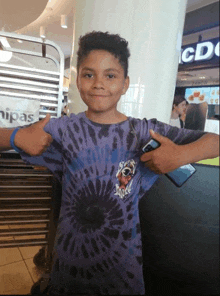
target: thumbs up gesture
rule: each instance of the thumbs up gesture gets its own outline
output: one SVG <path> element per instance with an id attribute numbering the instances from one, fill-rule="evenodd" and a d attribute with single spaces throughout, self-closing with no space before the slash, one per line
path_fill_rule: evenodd
<path id="1" fill-rule="evenodd" d="M 20 129 L 15 136 L 14 142 L 17 147 L 21 149 L 28 154 L 32 155 L 33 156 L 41 155 L 48 147 L 52 142 L 53 140 L 50 134 L 46 133 L 44 130 L 44 128 L 50 120 L 50 116 L 48 113 L 45 118 L 35 123 L 28 127 Z"/>
<path id="2" fill-rule="evenodd" d="M 145 163 L 145 166 L 149 168 L 153 171 L 158 174 L 164 174 L 174 170 L 184 164 L 185 164 L 183 159 L 181 157 L 182 146 L 178 145 L 174 143 L 169 139 L 157 133 L 152 130 L 150 130 L 150 134 L 152 138 L 156 140 L 161 144 L 160 147 L 152 151 L 145 153 L 141 156 L 140 160 Z"/>

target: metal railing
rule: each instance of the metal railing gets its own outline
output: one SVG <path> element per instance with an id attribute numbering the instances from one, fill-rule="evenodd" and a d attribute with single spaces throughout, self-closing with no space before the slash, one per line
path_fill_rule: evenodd
<path id="1" fill-rule="evenodd" d="M 48 235 L 50 223 L 52 190 L 53 190 L 52 182 L 53 176 L 50 172 L 44 169 L 27 165 L 20 159 L 10 159 L 1 157 L 0 160 L 0 248 L 25 246 L 48 245 Z M 5 156 L 0 154 L 0 156 Z"/>
<path id="2" fill-rule="evenodd" d="M 51 251 L 50 228 L 53 227 L 51 204 L 53 193 L 53 176 L 49 171 L 38 167 L 25 164 L 13 149 L 8 152 L 0 153 L 0 248 L 6 248 L 28 246 L 47 246 L 46 250 L 47 257 Z M 24 62 L 24 64 L 13 63 L 13 59 L 6 63 L 0 61 L 0 97 L 7 101 L 11 98 L 16 98 L 34 100 L 40 101 L 39 119 L 44 118 L 46 113 L 50 113 L 52 117 L 60 117 L 61 113 L 63 94 L 64 56 L 61 50 L 54 42 L 44 39 L 12 33 L 0 32 L 0 38 L 6 38 L 11 43 L 12 47 L 4 47 L 1 43 L 0 50 L 11 52 L 15 58 L 17 55 L 17 60 Z M 31 44 L 30 48 L 38 47 L 38 50 L 25 50 L 21 48 L 15 48 L 18 40 Z M 39 61 L 49 61 L 53 64 L 52 71 L 50 66 L 42 68 Z M 45 53 L 48 46 L 54 50 L 48 50 L 49 54 Z M 28 62 L 31 56 L 33 63 Z M 38 52 L 40 47 L 43 52 Z"/>
<path id="3" fill-rule="evenodd" d="M 0 62 L 0 96 L 6 100 L 10 100 L 10 98 L 20 98 L 40 101 L 39 119 L 45 117 L 46 113 L 51 113 L 51 117 L 57 117 L 61 116 L 61 112 L 63 95 L 64 60 L 64 55 L 59 47 L 53 42 L 46 39 L 38 38 L 12 33 L 8 33 L 0 31 L 0 38 L 7 38 L 8 42 L 17 40 L 26 42 L 26 46 L 33 47 L 33 44 L 37 46 L 38 45 L 37 51 L 25 50 L 21 48 L 5 47 L 1 45 L 2 51 L 11 52 L 19 60 L 27 63 L 26 59 L 33 62 L 29 63 L 33 67 L 28 67 L 14 64 L 10 61 L 6 63 Z M 49 59 L 53 64 L 53 71 L 40 67 L 39 59 L 48 62 Z M 53 55 L 45 53 L 47 48 L 50 48 L 49 52 L 52 50 Z M 39 48 L 42 48 L 42 52 L 39 52 Z"/>

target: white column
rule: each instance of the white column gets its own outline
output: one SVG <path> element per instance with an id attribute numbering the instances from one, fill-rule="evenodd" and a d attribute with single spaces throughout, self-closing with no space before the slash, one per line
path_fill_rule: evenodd
<path id="1" fill-rule="evenodd" d="M 169 122 L 176 81 L 185 15 L 186 5 L 187 0 L 110 0 L 76 0 L 75 19 L 75 39 L 73 55 L 71 65 L 71 77 L 69 93 L 70 102 L 70 112 L 77 113 L 86 110 L 86 107 L 80 98 L 75 82 L 76 78 L 76 53 L 78 49 L 78 37 L 93 30 L 120 34 L 124 38 L 128 41 L 131 54 L 129 65 L 130 86 L 127 93 L 122 97 L 117 109 L 126 115 L 138 118 L 156 118 L 164 122 Z"/>

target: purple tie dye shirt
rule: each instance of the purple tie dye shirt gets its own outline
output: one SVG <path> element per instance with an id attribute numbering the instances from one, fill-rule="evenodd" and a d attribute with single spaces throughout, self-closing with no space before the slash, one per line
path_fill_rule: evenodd
<path id="1" fill-rule="evenodd" d="M 59 294 L 74 294 L 81 293 L 88 294 L 133 295 L 145 293 L 142 268 L 142 248 L 138 207 L 139 200 L 154 183 L 159 176 L 146 168 L 140 160 L 142 146 L 150 140 L 149 128 L 179 144 L 186 144 L 194 141 L 201 137 L 204 133 L 200 131 L 191 131 L 170 126 L 153 119 L 147 121 L 129 117 L 126 121 L 116 124 L 100 124 L 89 121 L 84 112 L 79 114 L 50 120 L 44 130 L 53 136 L 54 142 L 41 156 L 31 157 L 24 153 L 20 153 L 22 157 L 28 163 L 46 166 L 62 183 L 62 200 L 59 220 L 54 249 L 54 262 L 51 274 L 52 292 Z"/>

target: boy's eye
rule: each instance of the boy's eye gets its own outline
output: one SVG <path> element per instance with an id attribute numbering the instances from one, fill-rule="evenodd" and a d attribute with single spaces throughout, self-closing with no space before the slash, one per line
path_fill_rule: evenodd
<path id="1" fill-rule="evenodd" d="M 114 76 L 116 75 L 111 74 L 106 75 L 109 76 L 107 77 L 111 79 L 116 77 Z"/>
<path id="2" fill-rule="evenodd" d="M 84 73 L 84 77 L 90 78 L 94 75 L 90 73 L 86 73 L 85 75 Z"/>

